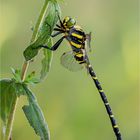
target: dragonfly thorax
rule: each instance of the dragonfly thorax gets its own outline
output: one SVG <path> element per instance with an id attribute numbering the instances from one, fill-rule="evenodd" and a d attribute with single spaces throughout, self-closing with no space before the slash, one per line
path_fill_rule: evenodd
<path id="1" fill-rule="evenodd" d="M 72 47 L 72 48 L 77 49 L 84 49 L 85 48 L 85 44 L 86 36 L 82 29 L 78 26 L 74 26 L 74 27 L 70 29 L 68 35 L 67 39 L 69 40 L 70 44 Z"/>

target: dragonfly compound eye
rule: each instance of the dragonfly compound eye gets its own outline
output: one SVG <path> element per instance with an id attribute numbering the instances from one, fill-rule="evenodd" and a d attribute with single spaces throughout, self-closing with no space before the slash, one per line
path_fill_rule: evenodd
<path id="1" fill-rule="evenodd" d="M 68 16 L 66 17 L 65 17 L 63 21 L 63 25 L 67 28 L 72 28 L 76 23 L 76 21 L 72 18 Z"/>

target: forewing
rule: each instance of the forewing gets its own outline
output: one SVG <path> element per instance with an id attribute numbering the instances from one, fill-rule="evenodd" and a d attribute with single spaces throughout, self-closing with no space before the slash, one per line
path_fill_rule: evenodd
<path id="1" fill-rule="evenodd" d="M 61 57 L 61 64 L 67 69 L 74 72 L 81 70 L 83 67 L 83 65 L 78 63 L 74 57 L 74 55 L 72 51 L 67 52 L 63 53 L 63 55 Z"/>

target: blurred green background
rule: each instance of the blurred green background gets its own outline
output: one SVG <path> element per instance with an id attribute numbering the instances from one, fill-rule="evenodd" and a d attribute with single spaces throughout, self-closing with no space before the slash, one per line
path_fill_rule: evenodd
<path id="1" fill-rule="evenodd" d="M 62 10 L 62 17 L 71 16 L 75 18 L 77 22 L 87 33 L 92 31 L 92 51 L 89 55 L 92 64 L 98 77 L 102 84 L 118 123 L 123 136 L 123 140 L 138 140 L 139 125 L 138 94 L 138 15 L 138 0 L 77 0 L 66 0 L 63 2 L 59 2 Z M 44 82 L 31 88 L 35 93 L 39 103 L 44 113 L 50 129 L 51 136 L 51 140 L 115 140 L 115 137 L 111 127 L 110 121 L 106 113 L 105 109 L 92 80 L 85 70 L 74 73 L 67 70 L 60 65 L 60 57 L 63 52 L 69 50 L 70 47 L 66 41 L 60 47 L 54 54 L 51 69 L 47 78 Z M 1 12 L 0 13 L 0 46 L 1 68 L 1 78 L 8 77 L 12 77 L 10 67 L 21 68 L 24 59 L 22 53 L 24 49 L 28 46 L 32 33 L 31 28 L 34 24 L 39 14 L 40 9 L 43 3 L 43 0 L 29 0 L 24 1 L 14 0 L 1 0 L 0 5 Z M 27 102 L 25 97 L 21 97 L 19 101 L 14 122 L 13 134 L 13 140 L 39 140 L 39 137 L 35 135 L 33 130 L 28 123 L 21 108 Z M 41 66 L 40 61 L 41 55 L 36 58 L 34 63 L 30 66 L 29 71 L 34 70 L 39 71 Z"/>

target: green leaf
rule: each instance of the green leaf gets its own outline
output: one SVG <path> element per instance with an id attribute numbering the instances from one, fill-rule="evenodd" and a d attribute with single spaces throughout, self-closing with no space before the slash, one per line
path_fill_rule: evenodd
<path id="1" fill-rule="evenodd" d="M 0 114 L 3 121 L 6 126 L 7 121 L 11 111 L 13 110 L 14 105 L 16 101 L 17 96 L 14 88 L 13 87 L 13 81 L 10 79 L 2 79 L 4 80 L 0 80 L 0 108 L 1 106 L 0 110 Z"/>
<path id="2" fill-rule="evenodd" d="M 25 49 L 24 54 L 24 58 L 25 56 L 26 61 L 30 60 L 37 55 L 39 50 L 41 49 L 40 46 L 43 45 L 48 42 L 49 39 L 52 33 L 53 29 L 56 24 L 58 20 L 58 16 L 60 13 L 60 8 L 56 0 L 49 0 L 48 4 L 48 8 L 46 12 L 46 16 L 44 18 L 42 23 L 41 21 L 41 25 L 40 25 L 36 36 L 37 36 L 35 41 Z"/>
<path id="3" fill-rule="evenodd" d="M 45 49 L 43 49 L 44 57 L 42 60 L 42 68 L 40 78 L 40 80 L 44 80 L 47 75 L 47 74 L 49 71 L 51 63 L 52 57 L 52 51 Z M 51 38 L 47 44 L 48 47 L 51 47 L 52 45 L 52 41 Z"/>
<path id="4" fill-rule="evenodd" d="M 30 124 L 34 129 L 37 135 L 39 135 L 41 138 L 41 140 L 50 140 L 50 137 L 48 127 L 46 121 L 45 123 L 45 119 L 41 110 L 33 93 L 28 89 L 26 85 L 23 85 L 24 89 L 26 92 L 27 98 L 28 96 L 29 105 L 27 105 L 23 106 L 23 110 Z"/>
<path id="5" fill-rule="evenodd" d="M 48 140 L 50 139 L 48 127 L 46 122 L 45 121 L 43 114 L 41 110 L 33 93 L 28 89 L 26 84 L 22 83 L 18 83 L 13 79 L 3 79 L 1 80 L 0 81 L 0 115 L 3 121 L 7 131 L 8 131 L 7 124 L 9 121 L 9 120 L 13 114 L 14 108 L 15 107 L 17 98 L 21 95 L 25 95 L 28 97 L 29 105 L 27 105 L 23 106 L 23 110 L 30 124 L 34 129 L 37 135 L 39 135 L 41 138 L 41 140 Z"/>
<path id="6" fill-rule="evenodd" d="M 11 79 L 1 79 L 0 82 L 0 115 L 5 125 L 6 125 L 10 114 L 11 114 L 14 109 L 14 108 L 16 101 L 17 97 L 20 95 L 25 94 L 24 90 L 21 84 L 20 83 L 16 83 L 16 81 Z"/>
<path id="7" fill-rule="evenodd" d="M 38 51 L 42 48 L 33 48 L 34 45 L 33 44 L 29 46 L 29 48 L 28 46 L 24 52 L 24 56 L 27 62 L 28 61 L 30 60 L 38 54 Z"/>
<path id="8" fill-rule="evenodd" d="M 4 139 L 8 140 L 11 134 L 11 131 L 13 122 L 15 109 L 18 97 L 20 95 L 24 94 L 24 91 L 22 86 L 21 83 L 16 83 L 16 80 L 14 79 L 1 79 L 0 82 L 0 116 L 3 122 L 3 130 L 6 130 L 4 131 L 3 131 L 3 135 L 2 135 Z"/>

